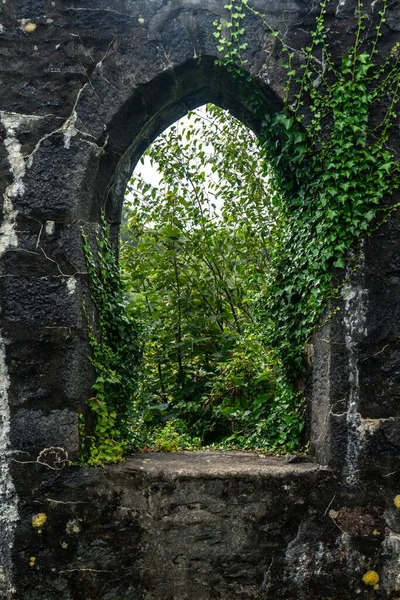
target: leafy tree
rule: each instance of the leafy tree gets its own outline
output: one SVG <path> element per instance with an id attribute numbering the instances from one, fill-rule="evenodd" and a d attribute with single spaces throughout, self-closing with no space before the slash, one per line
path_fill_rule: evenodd
<path id="1" fill-rule="evenodd" d="M 144 421 L 149 429 L 178 418 L 192 435 L 207 443 L 229 439 L 235 445 L 265 445 L 266 440 L 259 437 L 251 442 L 257 427 L 270 416 L 276 392 L 276 366 L 271 354 L 259 338 L 253 307 L 265 284 L 272 233 L 279 219 L 269 193 L 270 174 L 262 158 L 256 137 L 249 129 L 225 111 L 212 104 L 203 109 L 189 113 L 186 125 L 175 124 L 160 136 L 147 151 L 142 161 L 149 160 L 159 171 L 162 180 L 156 185 L 146 182 L 141 175 L 134 175 L 129 185 L 121 254 L 132 314 L 141 321 L 146 332 L 144 366 L 138 402 L 142 408 Z M 278 433 L 275 429 L 266 435 L 274 440 Z"/>

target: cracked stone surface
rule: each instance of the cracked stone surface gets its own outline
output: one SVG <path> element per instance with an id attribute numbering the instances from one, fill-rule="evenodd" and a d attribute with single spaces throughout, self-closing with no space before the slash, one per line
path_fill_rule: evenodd
<path id="1" fill-rule="evenodd" d="M 91 307 L 81 235 L 82 226 L 92 238 L 98 229 L 100 208 L 105 207 L 116 240 L 126 182 L 142 152 L 163 129 L 196 106 L 209 101 L 227 108 L 256 131 L 260 127 L 241 84 L 215 63 L 214 19 L 227 17 L 224 0 L 17 0 L 0 3 L 0 422 L 0 598 L 36 600 L 71 599 L 215 600 L 301 598 L 400 598 L 400 529 L 392 498 L 400 493 L 400 350 L 400 222 L 398 210 L 362 244 L 362 260 L 349 278 L 346 295 L 330 308 L 340 308 L 312 341 L 313 366 L 308 387 L 310 448 L 318 463 L 283 464 L 282 460 L 224 456 L 132 457 L 120 466 L 83 470 L 65 465 L 79 455 L 77 413 L 85 408 L 93 380 L 83 304 Z M 284 56 L 276 39 L 263 27 L 262 18 L 279 31 L 294 54 L 294 65 L 301 66 L 320 2 L 316 0 L 248 0 L 260 16 L 246 15 L 247 68 L 254 88 L 261 92 L 267 112 L 279 109 L 285 83 Z M 342 54 L 353 42 L 355 0 L 336 0 L 328 6 L 328 39 L 335 53 Z M 384 56 L 399 38 L 400 4 L 391 1 L 379 48 Z M 363 569 L 377 569 L 381 576 L 379 591 L 363 587 L 360 578 Z M 364 7 L 369 25 L 378 17 L 379 1 L 365 0 Z M 32 516 L 42 512 L 49 516 L 40 534 L 32 525 Z M 390 146 L 399 152 L 398 126 Z M 363 523 L 358 527 L 348 525 L 349 516 Z M 384 201 L 388 207 L 400 199 L 390 197 Z"/>

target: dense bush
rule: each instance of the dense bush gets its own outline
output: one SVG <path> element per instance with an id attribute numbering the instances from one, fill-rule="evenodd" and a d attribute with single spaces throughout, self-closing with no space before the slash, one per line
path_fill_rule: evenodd
<path id="1" fill-rule="evenodd" d="M 274 446 L 281 438 L 278 431 L 272 429 L 262 438 L 256 433 L 271 414 L 277 390 L 276 382 L 279 366 L 261 339 L 254 309 L 265 285 L 272 234 L 279 218 L 269 192 L 271 174 L 264 163 L 261 149 L 253 133 L 228 113 L 212 104 L 201 110 L 191 113 L 185 123 L 176 124 L 159 137 L 143 156 L 142 163 L 156 165 L 160 180 L 152 184 L 138 174 L 133 177 L 128 189 L 122 238 L 121 261 L 132 314 L 142 325 L 145 335 L 144 362 L 137 405 L 143 412 L 143 425 L 149 433 L 148 444 L 153 444 L 154 432 L 166 425 L 169 432 L 172 421 L 186 427 L 187 434 L 205 443 L 231 444 L 238 446 Z M 299 419 L 292 443 L 297 443 L 301 427 Z"/>

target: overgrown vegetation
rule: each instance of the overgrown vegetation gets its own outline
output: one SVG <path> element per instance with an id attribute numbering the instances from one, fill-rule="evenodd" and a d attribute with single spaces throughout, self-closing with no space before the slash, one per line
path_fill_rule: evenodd
<path id="1" fill-rule="evenodd" d="M 137 390 L 138 370 L 141 363 L 142 350 L 139 330 L 135 320 L 130 316 L 124 288 L 121 283 L 119 268 L 116 262 L 114 250 L 110 243 L 105 222 L 103 220 L 101 234 L 95 239 L 96 251 L 91 247 L 88 237 L 83 232 L 83 249 L 85 254 L 90 283 L 91 297 L 98 313 L 98 321 L 95 328 L 88 314 L 89 330 L 89 340 L 92 350 L 92 362 L 97 376 L 93 386 L 94 396 L 87 402 L 92 417 L 87 424 L 92 430 L 89 436 L 85 431 L 85 422 L 84 415 L 80 413 L 82 448 L 82 458 L 94 465 L 106 462 L 115 462 L 121 459 L 129 444 L 130 431 L 129 424 L 132 417 L 132 401 Z"/>
<path id="2" fill-rule="evenodd" d="M 276 242 L 272 249 L 264 302 L 265 335 L 280 357 L 288 381 L 294 381 L 303 368 L 304 346 L 318 323 L 331 295 L 337 292 L 337 286 L 332 287 L 334 269 L 346 267 L 348 252 L 369 230 L 370 224 L 382 209 L 381 201 L 384 195 L 392 193 L 399 186 L 399 165 L 387 147 L 389 132 L 396 114 L 394 109 L 399 100 L 400 69 L 400 43 L 396 45 L 385 60 L 379 60 L 377 44 L 385 18 L 387 2 L 383 2 L 374 38 L 363 40 L 367 19 L 360 0 L 356 11 L 358 24 L 354 44 L 338 63 L 334 62 L 323 26 L 327 2 L 321 2 L 321 12 L 309 47 L 304 49 L 304 58 L 299 74 L 292 69 L 293 53 L 287 50 L 289 77 L 295 87 L 294 102 L 285 106 L 285 112 L 265 117 L 262 137 L 266 158 L 274 173 L 275 198 L 280 207 L 281 226 L 275 230 Z M 383 113 L 377 123 L 378 106 Z M 323 59 L 318 61 L 318 50 Z"/>
<path id="3" fill-rule="evenodd" d="M 192 113 L 185 125 L 174 125 L 149 148 L 145 156 L 156 165 L 162 177 L 158 185 L 147 184 L 139 175 L 131 180 L 128 197 L 133 198 L 133 204 L 126 203 L 127 222 L 124 229 L 121 257 L 127 289 L 130 293 L 132 314 L 143 324 L 146 339 L 143 369 L 137 401 L 143 412 L 143 426 L 147 433 L 146 445 L 152 446 L 166 423 L 168 432 L 174 422 L 180 432 L 195 440 L 194 444 L 217 444 L 221 446 L 276 448 L 283 441 L 288 449 L 298 445 L 302 424 L 298 410 L 285 410 L 284 418 L 273 428 L 268 425 L 281 392 L 276 357 L 261 337 L 257 309 L 258 297 L 264 295 L 270 251 L 279 214 L 271 203 L 270 172 L 266 176 L 262 152 L 253 133 L 244 125 L 219 108 L 209 105 L 206 110 Z"/>
<path id="4" fill-rule="evenodd" d="M 386 0 L 382 1 L 374 36 L 366 35 L 367 18 L 360 0 L 357 7 L 357 29 L 353 46 L 340 60 L 333 59 L 324 25 L 327 2 L 323 2 L 309 46 L 296 55 L 277 34 L 265 25 L 281 45 L 287 57 L 286 101 L 282 113 L 264 115 L 260 140 L 264 172 L 251 163 L 254 154 L 242 150 L 242 143 L 224 143 L 224 114 L 214 108 L 213 121 L 218 130 L 223 159 L 212 163 L 209 146 L 201 146 L 192 128 L 183 135 L 176 129 L 158 140 L 150 152 L 159 163 L 165 180 L 158 190 L 142 183 L 135 186 L 141 197 L 129 211 L 128 225 L 131 232 L 125 242 L 124 280 L 130 293 L 129 317 L 141 321 L 146 337 L 145 367 L 138 392 L 124 399 L 121 414 L 104 394 L 107 411 L 125 425 L 121 439 L 138 447 L 149 444 L 164 451 L 210 443 L 276 450 L 293 450 L 299 442 L 302 420 L 302 402 L 298 382 L 304 370 L 304 348 L 326 309 L 329 298 L 340 291 L 340 272 L 347 264 L 349 251 L 367 232 L 382 206 L 382 198 L 399 186 L 399 167 L 387 145 L 399 98 L 400 72 L 400 43 L 384 59 L 377 51 L 387 8 Z M 230 26 L 216 24 L 216 37 L 222 60 L 246 88 L 243 23 L 248 0 L 236 0 L 225 6 L 231 15 Z M 133 339 L 117 332 L 107 307 L 107 296 L 97 298 L 93 295 L 105 327 L 99 342 L 92 336 L 97 373 L 108 372 L 101 347 L 108 326 L 118 348 Z M 219 216 L 209 197 L 214 193 L 225 198 Z M 257 94 L 248 101 L 260 115 L 262 103 Z M 206 175 L 214 170 L 216 176 L 206 187 Z M 133 409 L 136 417 L 128 427 L 128 411 Z M 99 285 L 92 265 L 92 289 Z M 129 367 L 129 360 L 117 369 L 116 374 Z M 112 394 L 124 381 L 123 375 Z"/>

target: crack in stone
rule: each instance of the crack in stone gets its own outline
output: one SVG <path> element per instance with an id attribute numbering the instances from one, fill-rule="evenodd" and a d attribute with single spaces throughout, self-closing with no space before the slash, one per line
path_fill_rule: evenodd
<path id="1" fill-rule="evenodd" d="M 64 134 L 64 147 L 68 149 L 70 148 L 71 139 L 80 133 L 82 141 L 94 147 L 96 151 L 102 153 L 108 142 L 108 137 L 107 137 L 103 146 L 99 146 L 96 142 L 92 142 L 86 139 L 88 137 L 96 141 L 96 137 L 89 133 L 83 131 L 75 126 L 78 119 L 77 108 L 81 96 L 86 87 L 89 85 L 93 88 L 89 75 L 86 74 L 88 80 L 78 92 L 70 114 L 61 126 L 55 130 L 48 133 L 38 140 L 33 150 L 30 154 L 23 156 L 29 169 L 32 167 L 34 158 L 36 154 L 45 140 L 59 133 Z M 115 39 L 113 39 L 110 43 L 105 53 L 102 57 L 96 64 L 93 70 L 93 74 L 97 69 L 101 69 L 103 62 L 106 58 Z M 101 73 L 101 77 L 105 78 Z"/>
<path id="2" fill-rule="evenodd" d="M 77 119 L 76 108 L 79 101 L 81 95 L 88 83 L 85 83 L 83 87 L 79 90 L 70 115 L 60 127 L 53 131 L 44 135 L 43 137 L 39 139 L 31 153 L 24 157 L 27 163 L 28 168 L 32 167 L 34 158 L 36 154 L 39 150 L 44 141 L 57 134 L 58 133 L 64 133 L 65 137 L 64 145 L 69 148 L 70 141 L 74 134 L 76 136 L 76 129 L 74 129 L 74 125 Z M 73 132 L 69 132 L 69 128 L 71 128 Z"/>
<path id="3" fill-rule="evenodd" d="M 45 501 L 56 505 L 71 505 L 84 504 L 88 504 L 88 502 L 82 501 L 77 501 L 79 500 L 73 501 L 63 501 L 51 498 L 46 498 Z"/>
<path id="4" fill-rule="evenodd" d="M 336 17 L 340 17 L 339 16 L 342 11 L 342 9 L 346 7 L 346 4 L 347 0 L 339 0 L 339 2 L 336 9 L 335 14 Z"/>
<path id="5" fill-rule="evenodd" d="M 135 15 L 127 13 L 123 13 L 115 10 L 114 9 L 104 8 L 100 8 L 78 7 L 67 7 L 66 10 L 69 11 L 74 11 L 79 12 L 77 11 L 90 12 L 96 12 L 111 13 L 126 17 L 133 18 L 135 17 Z"/>
<path id="6" fill-rule="evenodd" d="M 31 464 L 38 464 L 46 467 L 52 470 L 57 471 L 61 471 L 69 462 L 68 452 L 62 447 L 51 446 L 42 449 L 35 460 L 30 460 L 24 461 L 13 458 L 11 460 L 16 463 L 24 465 Z M 53 465 L 46 461 L 47 456 L 53 460 Z"/>

